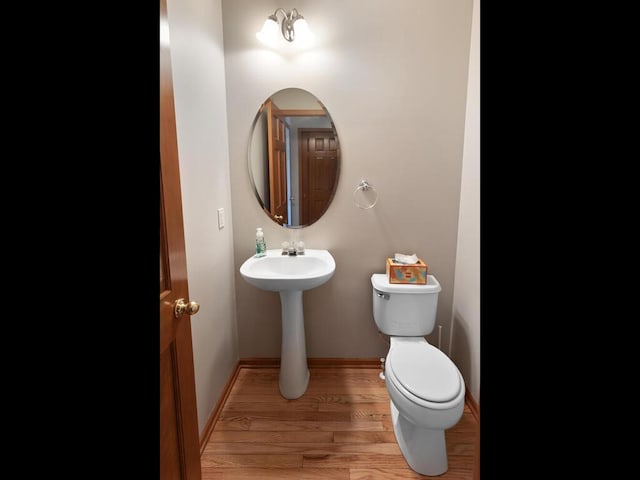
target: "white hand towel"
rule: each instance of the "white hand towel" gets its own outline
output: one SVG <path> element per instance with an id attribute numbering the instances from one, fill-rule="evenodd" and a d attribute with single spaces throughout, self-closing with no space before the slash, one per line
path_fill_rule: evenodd
<path id="1" fill-rule="evenodd" d="M 395 261 L 399 263 L 408 264 L 414 264 L 418 263 L 418 258 L 416 254 L 408 255 L 407 254 L 395 253 L 394 258 Z"/>

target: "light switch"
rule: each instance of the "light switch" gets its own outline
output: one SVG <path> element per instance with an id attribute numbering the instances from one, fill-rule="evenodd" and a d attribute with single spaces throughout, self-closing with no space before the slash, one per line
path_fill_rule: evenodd
<path id="1" fill-rule="evenodd" d="M 218 228 L 220 229 L 224 228 L 225 224 L 224 208 L 220 208 L 217 210 L 218 214 Z"/>

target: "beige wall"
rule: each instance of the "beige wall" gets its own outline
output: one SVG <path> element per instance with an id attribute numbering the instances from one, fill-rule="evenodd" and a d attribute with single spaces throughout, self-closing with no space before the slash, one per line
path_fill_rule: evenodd
<path id="1" fill-rule="evenodd" d="M 451 356 L 463 374 L 468 389 L 476 401 L 480 402 L 480 24 L 479 20 L 480 0 L 474 1 L 469 68 L 469 83 L 467 93 L 467 109 L 462 173 L 455 276 Z"/>
<path id="2" fill-rule="evenodd" d="M 233 246 L 224 68 L 222 41 L 222 20 L 220 0 L 168 0 L 168 17 L 170 34 L 176 117 L 190 298 L 200 303 L 200 312 L 192 318 L 192 330 L 199 429 L 201 433 L 238 359 L 237 336 L 235 313 Z M 219 230 L 217 224 L 217 208 L 224 208 L 226 212 L 226 228 Z"/>
<path id="3" fill-rule="evenodd" d="M 247 146 L 252 122 L 261 103 L 274 92 L 287 87 L 305 88 L 321 100 L 334 120 L 341 143 L 342 161 L 337 193 L 326 214 L 313 225 L 293 232 L 311 248 L 327 248 L 337 261 L 335 276 L 325 285 L 304 293 L 304 309 L 309 357 L 373 357 L 386 354 L 387 346 L 379 337 L 372 318 L 370 274 L 384 271 L 385 258 L 396 253 L 416 253 L 425 260 L 443 288 L 439 298 L 437 324 L 443 326 L 442 347 L 447 352 L 452 306 L 467 87 L 472 0 L 401 0 L 394 2 L 379 0 L 347 0 L 299 1 L 285 6 L 280 1 L 222 0 L 231 193 L 234 215 L 233 229 L 239 356 L 278 356 L 280 352 L 280 307 L 278 293 L 261 291 L 245 283 L 237 271 L 244 260 L 254 252 L 255 227 L 263 226 L 268 248 L 276 248 L 291 234 L 269 220 L 258 204 L 252 190 L 247 167 Z M 285 42 L 277 51 L 262 47 L 254 36 L 268 15 L 281 6 L 298 8 L 318 38 L 316 47 L 305 50 Z M 371 210 L 358 209 L 351 198 L 354 190 L 363 176 L 378 190 L 378 204 Z M 428 340 L 437 344 L 437 328 Z"/>

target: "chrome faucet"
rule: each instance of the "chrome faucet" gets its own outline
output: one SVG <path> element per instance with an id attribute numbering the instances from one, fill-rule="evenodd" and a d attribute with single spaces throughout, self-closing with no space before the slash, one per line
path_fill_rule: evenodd
<path id="1" fill-rule="evenodd" d="M 301 241 L 297 242 L 294 241 L 290 242 L 286 241 L 282 243 L 282 250 L 281 254 L 291 256 L 304 255 L 304 242 Z"/>
<path id="2" fill-rule="evenodd" d="M 284 255 L 295 256 L 297 253 L 293 243 L 294 242 L 290 243 L 286 241 L 282 242 L 282 250 L 281 254 Z"/>

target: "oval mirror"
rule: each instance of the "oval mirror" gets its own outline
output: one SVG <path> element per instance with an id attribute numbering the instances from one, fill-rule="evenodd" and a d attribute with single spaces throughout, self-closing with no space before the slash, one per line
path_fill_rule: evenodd
<path id="1" fill-rule="evenodd" d="M 296 228 L 310 225 L 319 219 L 328 208 L 336 191 L 340 164 L 340 152 L 337 132 L 330 115 L 321 102 L 310 92 L 297 88 L 287 88 L 274 93 L 262 104 L 254 120 L 250 135 L 248 153 L 249 173 L 256 197 L 263 209 L 271 219 L 287 228 Z"/>

